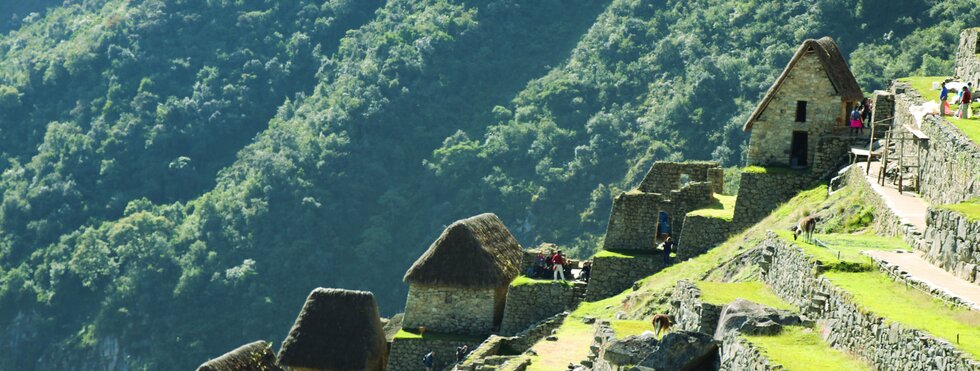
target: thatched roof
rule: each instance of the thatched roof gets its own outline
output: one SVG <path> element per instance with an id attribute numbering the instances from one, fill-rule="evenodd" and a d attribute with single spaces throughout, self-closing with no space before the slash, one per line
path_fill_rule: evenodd
<path id="1" fill-rule="evenodd" d="M 803 56 L 812 50 L 816 53 L 837 93 L 845 100 L 852 101 L 859 101 L 864 97 L 860 87 L 849 68 L 836 43 L 829 37 L 824 37 L 818 40 L 809 39 L 803 42 L 781 74 L 767 92 L 762 100 L 753 112 L 743 127 L 744 132 L 750 130 L 753 124 L 759 117 L 780 88 L 792 69 Z"/>
<path id="2" fill-rule="evenodd" d="M 381 359 L 380 368 L 384 367 L 386 343 L 380 319 L 378 306 L 372 293 L 363 291 L 317 288 L 311 292 L 288 335 L 284 341 L 279 352 L 279 361 L 283 366 L 312 368 L 316 369 L 363 370 L 372 365 L 371 360 Z"/>
<path id="3" fill-rule="evenodd" d="M 519 273 L 523 248 L 495 214 L 487 213 L 458 221 L 447 227 L 439 237 L 405 274 L 404 279 L 407 283 L 451 287 L 484 288 L 497 287 L 509 284 Z"/>
<path id="4" fill-rule="evenodd" d="M 271 348 L 271 343 L 264 341 L 255 341 L 235 349 L 217 358 L 211 360 L 199 366 L 197 371 L 279 371 L 283 370 L 276 362 L 276 357 Z"/>

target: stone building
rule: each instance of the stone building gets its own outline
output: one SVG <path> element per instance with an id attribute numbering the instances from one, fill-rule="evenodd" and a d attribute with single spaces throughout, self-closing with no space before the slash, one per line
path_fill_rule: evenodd
<path id="1" fill-rule="evenodd" d="M 653 251 L 658 243 L 657 237 L 661 233 L 669 233 L 677 238 L 681 233 L 685 216 L 688 212 L 703 207 L 712 201 L 713 193 L 720 193 L 723 185 L 723 170 L 718 162 L 688 162 L 682 163 L 657 161 L 651 168 L 637 189 L 622 193 L 614 198 L 613 205 L 603 245 L 603 250 L 644 250 Z"/>
<path id="2" fill-rule="evenodd" d="M 980 86 L 980 26 L 974 28 L 966 29 L 961 32 L 959 44 L 955 63 L 956 67 L 955 73 L 957 77 L 968 82 L 973 82 L 975 87 Z"/>
<path id="3" fill-rule="evenodd" d="M 260 371 L 282 371 L 277 362 L 275 353 L 272 351 L 270 343 L 265 341 L 256 341 L 235 349 L 217 358 L 208 361 L 198 367 L 197 371 L 241 371 L 245 370 Z"/>
<path id="4" fill-rule="evenodd" d="M 829 36 L 816 40 L 806 40 L 795 53 L 786 67 L 752 113 L 744 126 L 744 131 L 751 131 L 747 159 L 747 165 L 810 168 L 812 173 L 821 174 L 834 168 L 837 161 L 847 153 L 850 143 L 834 139 L 835 134 L 846 134 L 849 112 L 864 97 L 861 89 L 848 67 L 835 42 Z"/>
<path id="5" fill-rule="evenodd" d="M 458 221 L 449 226 L 406 273 L 404 279 L 409 285 L 403 328 L 413 331 L 424 325 L 427 331 L 465 335 L 488 335 L 501 324 L 508 286 L 519 273 L 522 256 L 522 247 L 496 215 L 487 213 Z"/>
<path id="6" fill-rule="evenodd" d="M 283 342 L 279 354 L 279 363 L 286 369 L 292 371 L 310 371 L 314 370 L 345 371 L 361 370 L 368 371 L 384 371 L 387 361 L 387 345 L 380 318 L 378 306 L 372 293 L 363 291 L 317 288 L 311 292 L 287 337 Z"/>

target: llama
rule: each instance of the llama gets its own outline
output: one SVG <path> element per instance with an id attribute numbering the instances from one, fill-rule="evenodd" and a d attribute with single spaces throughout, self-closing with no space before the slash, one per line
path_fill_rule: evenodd
<path id="1" fill-rule="evenodd" d="M 652 321 L 655 331 L 655 335 L 659 338 L 662 331 L 666 334 L 666 332 L 670 330 L 672 323 L 668 315 L 664 314 L 657 314 L 653 316 Z"/>
<path id="2" fill-rule="evenodd" d="M 807 216 L 800 220 L 797 226 L 794 231 L 794 242 L 801 233 L 804 237 L 804 241 L 812 244 L 813 234 L 815 229 L 816 223 L 816 218 L 812 216 Z"/>

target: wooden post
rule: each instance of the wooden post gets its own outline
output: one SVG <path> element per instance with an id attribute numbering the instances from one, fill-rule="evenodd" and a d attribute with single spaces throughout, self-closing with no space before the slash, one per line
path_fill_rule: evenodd
<path id="1" fill-rule="evenodd" d="M 900 146 L 898 162 L 898 190 L 901 195 L 903 193 L 904 165 L 904 159 L 905 155 L 904 152 L 905 140 L 905 135 L 903 134 L 900 142 Z"/>

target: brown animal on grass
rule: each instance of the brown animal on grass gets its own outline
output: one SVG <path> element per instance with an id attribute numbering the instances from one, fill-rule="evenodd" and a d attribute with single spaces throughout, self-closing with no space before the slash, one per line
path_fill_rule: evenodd
<path id="1" fill-rule="evenodd" d="M 800 220 L 794 232 L 794 242 L 800 234 L 804 235 L 804 240 L 807 242 L 812 242 L 813 234 L 815 229 L 816 223 L 816 218 L 812 216 L 807 216 Z"/>
<path id="2" fill-rule="evenodd" d="M 666 332 L 670 330 L 672 323 L 669 316 L 665 314 L 657 314 L 652 317 L 652 323 L 654 327 L 656 336 L 659 338 L 662 331 L 666 334 Z"/>

